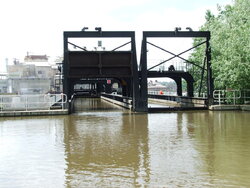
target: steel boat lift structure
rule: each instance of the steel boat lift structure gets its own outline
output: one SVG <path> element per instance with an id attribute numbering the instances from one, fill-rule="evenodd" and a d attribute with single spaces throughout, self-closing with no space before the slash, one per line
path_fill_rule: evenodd
<path id="1" fill-rule="evenodd" d="M 141 57 L 139 67 L 137 61 L 135 38 L 135 31 L 102 31 L 101 28 L 96 28 L 96 31 L 87 31 L 84 29 L 81 31 L 64 31 L 64 59 L 62 64 L 63 76 L 63 91 L 67 96 L 69 100 L 74 93 L 74 85 L 81 82 L 86 83 L 89 79 L 92 83 L 95 79 L 98 87 L 102 84 L 104 79 L 118 80 L 122 87 L 122 95 L 125 97 L 130 97 L 132 100 L 133 111 L 140 112 L 148 112 L 148 87 L 147 79 L 151 77 L 168 77 L 173 79 L 177 85 L 177 93 L 180 97 L 182 94 L 181 78 L 187 80 L 188 90 L 188 96 L 193 98 L 193 85 L 194 81 L 192 76 L 189 72 L 168 71 L 160 72 L 152 71 L 151 69 L 168 61 L 168 60 L 148 69 L 147 62 L 147 45 L 151 45 L 157 48 L 173 55 L 169 60 L 177 57 L 183 59 L 181 55 L 186 52 L 203 44 L 206 44 L 206 48 L 204 66 L 200 67 L 202 70 L 201 80 L 207 72 L 207 95 L 208 103 L 212 102 L 213 85 L 211 65 L 211 53 L 209 41 L 210 39 L 210 31 L 204 31 L 144 31 L 141 49 Z M 81 47 L 71 43 L 69 40 L 71 38 L 129 38 L 130 41 L 110 51 L 89 51 Z M 175 54 L 147 41 L 148 38 L 186 38 L 205 38 L 204 42 L 179 54 Z M 127 51 L 117 51 L 122 47 L 129 44 L 131 50 Z M 77 51 L 69 51 L 69 44 L 81 50 Z M 199 66 L 185 59 L 186 62 Z M 103 80 L 99 84 L 98 80 Z"/>

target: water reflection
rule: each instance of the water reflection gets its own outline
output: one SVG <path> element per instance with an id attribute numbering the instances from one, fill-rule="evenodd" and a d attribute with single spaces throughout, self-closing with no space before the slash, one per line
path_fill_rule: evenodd
<path id="1" fill-rule="evenodd" d="M 183 112 L 148 114 L 133 113 L 125 110 L 115 109 L 113 105 L 102 103 L 103 108 L 99 107 L 90 111 L 80 111 L 69 116 L 13 118 L 0 118 L 0 187 L 249 187 L 250 165 L 250 119 L 249 112 L 210 112 L 206 111 L 196 112 Z M 91 102 L 97 105 L 99 101 Z"/>
<path id="2" fill-rule="evenodd" d="M 199 176 L 199 171 L 196 169 L 199 165 L 199 160 L 197 160 L 198 152 L 194 149 L 192 139 L 189 134 L 187 127 L 186 121 L 182 113 L 165 113 L 161 114 L 149 114 L 149 149 L 151 175 L 150 179 L 151 179 L 150 185 L 154 187 L 154 186 L 173 187 L 186 187 L 187 185 L 191 185 L 199 187 L 203 185 L 204 179 Z"/>
<path id="3" fill-rule="evenodd" d="M 64 168 L 66 167 L 64 157 L 64 131 L 62 125 L 64 118 L 60 117 L 53 118 L 45 117 L 33 118 L 0 118 L 0 187 L 50 187 L 52 186 L 59 187 L 64 184 L 65 178 Z"/>
<path id="4" fill-rule="evenodd" d="M 148 152 L 147 138 L 148 132 L 147 128 L 148 124 L 147 115 L 139 114 L 134 114 L 132 115 L 129 113 L 121 115 L 121 112 L 96 112 L 94 113 L 90 113 L 78 115 L 73 115 L 68 118 L 67 127 L 67 134 L 65 135 L 66 143 L 66 151 L 67 155 L 66 159 L 68 163 L 67 176 L 67 184 L 70 186 L 114 186 L 121 185 L 126 186 L 145 184 L 149 181 Z"/>
<path id="5" fill-rule="evenodd" d="M 249 112 L 210 112 L 206 113 L 196 113 L 191 115 L 195 117 L 195 124 L 197 127 L 195 130 L 195 139 L 194 146 L 199 152 L 199 157 L 203 164 L 200 169 L 202 174 L 208 177 L 209 183 L 216 186 L 225 185 L 229 185 L 237 187 L 241 186 L 248 187 L 250 184 L 249 178 L 250 172 L 250 160 L 249 162 L 250 152 L 249 154 L 250 144 L 249 140 L 250 136 L 249 117 Z M 189 119 L 190 118 L 190 114 L 188 114 Z"/>
<path id="6" fill-rule="evenodd" d="M 100 100 L 99 98 L 76 98 L 73 105 L 74 105 L 74 112 L 85 112 L 102 111 L 128 111 L 128 110 L 104 100 Z"/>

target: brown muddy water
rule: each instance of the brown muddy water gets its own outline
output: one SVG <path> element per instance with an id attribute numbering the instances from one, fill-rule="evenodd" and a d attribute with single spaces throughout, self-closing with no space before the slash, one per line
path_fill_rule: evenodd
<path id="1" fill-rule="evenodd" d="M 9 118 L 0 118 L 0 188 L 47 187 L 153 187 L 236 187 L 250 187 L 250 112 L 226 112 L 198 111 L 144 114 L 131 112 L 114 106 L 98 99 L 82 100 L 77 112 L 68 116 L 29 117 Z"/>

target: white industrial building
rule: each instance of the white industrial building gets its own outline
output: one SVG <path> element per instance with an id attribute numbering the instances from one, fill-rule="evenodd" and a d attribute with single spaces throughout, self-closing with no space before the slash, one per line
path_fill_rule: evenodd
<path id="1" fill-rule="evenodd" d="M 24 62 L 20 62 L 15 60 L 12 65 L 7 65 L 7 73 L 4 78 L 0 77 L 0 92 L 3 93 L 27 94 L 42 94 L 57 91 L 61 88 L 55 88 L 55 82 L 56 74 L 58 73 L 58 69 L 56 65 L 52 63 L 49 63 L 49 57 L 46 55 L 31 55 L 27 54 L 24 59 Z"/>

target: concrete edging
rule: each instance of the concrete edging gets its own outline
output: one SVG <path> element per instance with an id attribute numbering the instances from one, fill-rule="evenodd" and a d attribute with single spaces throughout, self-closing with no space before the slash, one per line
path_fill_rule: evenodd
<path id="1" fill-rule="evenodd" d="M 113 99 L 108 98 L 103 96 L 101 96 L 101 99 L 108 101 L 116 105 L 126 108 L 131 110 L 132 109 L 132 105 L 118 101 L 117 101 Z"/>
<path id="2" fill-rule="evenodd" d="M 38 116 L 55 115 L 68 115 L 68 110 L 66 109 L 62 110 L 42 110 L 26 111 L 10 111 L 0 112 L 0 117 L 13 117 L 30 116 Z"/>
<path id="3" fill-rule="evenodd" d="M 211 105 L 210 107 L 209 105 L 209 110 L 216 111 L 222 111 L 233 110 L 231 111 L 235 110 L 250 111 L 250 105 Z"/>

